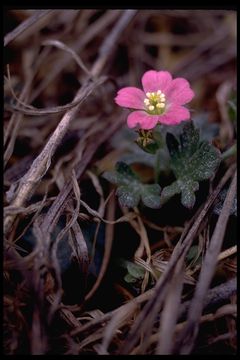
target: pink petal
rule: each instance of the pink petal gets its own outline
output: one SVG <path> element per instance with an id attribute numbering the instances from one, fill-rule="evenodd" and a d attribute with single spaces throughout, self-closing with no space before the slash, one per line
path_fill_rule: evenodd
<path id="1" fill-rule="evenodd" d="M 150 70 L 145 73 L 142 78 L 142 82 L 143 88 L 145 92 L 155 92 L 158 90 L 160 90 L 164 92 L 167 87 L 171 84 L 172 78 L 171 74 L 169 72 L 165 71 L 159 71 L 159 72 L 152 70 Z"/>
<path id="2" fill-rule="evenodd" d="M 188 81 L 182 78 L 175 78 L 171 83 L 166 91 L 166 97 L 168 102 L 181 105 L 185 104 L 191 101 L 195 94 L 194 93 L 192 89 L 191 89 Z"/>
<path id="3" fill-rule="evenodd" d="M 126 87 L 119 90 L 116 97 L 115 98 L 115 102 L 119 105 L 123 107 L 134 109 L 144 109 L 144 102 L 145 95 L 142 90 L 139 89 L 135 87 Z"/>
<path id="4" fill-rule="evenodd" d="M 182 106 L 178 105 L 172 105 L 166 113 L 166 114 L 159 116 L 159 122 L 168 125 L 173 125 L 178 124 L 183 121 L 186 120 L 190 119 L 190 114 L 189 110 Z"/>
<path id="5" fill-rule="evenodd" d="M 129 115 L 127 119 L 127 123 L 129 128 L 132 128 L 138 125 L 139 125 L 141 129 L 146 129 L 146 130 L 154 128 L 158 122 L 159 118 L 159 116 L 157 115 L 148 115 L 146 112 L 142 111 L 134 111 Z"/>

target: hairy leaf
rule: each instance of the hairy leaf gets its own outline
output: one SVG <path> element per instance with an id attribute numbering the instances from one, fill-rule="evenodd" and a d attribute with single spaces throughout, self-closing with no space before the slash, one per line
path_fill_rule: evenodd
<path id="1" fill-rule="evenodd" d="M 170 166 L 177 180 L 163 189 L 161 196 L 161 204 L 167 201 L 176 194 L 181 193 L 181 201 L 184 206 L 191 209 L 195 203 L 195 191 L 198 190 L 200 181 L 205 180 L 213 176 L 220 162 L 220 151 L 217 149 L 207 141 L 201 141 L 199 137 L 199 130 L 195 129 L 192 122 L 188 122 L 184 127 L 178 141 L 173 134 L 168 133 L 166 137 L 167 146 L 171 157 L 170 162 Z"/>
<path id="2" fill-rule="evenodd" d="M 138 205 L 141 199 L 145 206 L 152 208 L 160 208 L 160 193 L 161 187 L 157 184 L 142 184 L 139 178 L 132 170 L 129 165 L 123 162 L 118 162 L 115 167 L 115 171 L 111 172 L 104 172 L 103 177 L 112 183 L 118 185 L 117 194 L 121 205 L 127 207 L 134 207 Z"/>

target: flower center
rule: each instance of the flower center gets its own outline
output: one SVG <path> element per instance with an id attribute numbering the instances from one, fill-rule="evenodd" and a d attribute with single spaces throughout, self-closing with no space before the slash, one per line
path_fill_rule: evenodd
<path id="1" fill-rule="evenodd" d="M 148 92 L 146 93 L 146 97 L 144 100 L 144 102 L 146 109 L 147 112 L 152 115 L 162 115 L 165 110 L 166 103 L 165 94 L 160 90 L 156 91 L 158 92 Z"/>

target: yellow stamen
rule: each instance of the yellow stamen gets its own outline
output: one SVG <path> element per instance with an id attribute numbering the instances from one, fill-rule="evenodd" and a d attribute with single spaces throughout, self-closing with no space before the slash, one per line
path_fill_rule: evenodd
<path id="1" fill-rule="evenodd" d="M 145 99 L 144 102 L 146 105 L 149 105 L 150 103 L 149 99 Z"/>
<path id="2" fill-rule="evenodd" d="M 157 103 L 156 106 L 158 108 L 164 108 L 165 106 L 165 104 L 163 103 Z"/>
<path id="3" fill-rule="evenodd" d="M 160 115 L 164 113 L 164 110 L 166 105 L 166 101 L 165 94 L 160 90 L 155 91 L 157 92 L 147 92 L 146 94 L 146 98 L 144 99 L 144 103 L 147 109 L 146 110 L 150 112 L 151 115 Z"/>

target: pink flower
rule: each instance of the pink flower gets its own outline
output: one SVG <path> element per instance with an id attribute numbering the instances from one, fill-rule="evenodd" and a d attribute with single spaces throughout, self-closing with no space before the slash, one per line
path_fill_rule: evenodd
<path id="1" fill-rule="evenodd" d="M 126 87 L 119 90 L 114 102 L 123 107 L 134 109 L 128 117 L 127 122 L 128 126 L 132 128 L 139 125 L 141 129 L 152 129 L 159 123 L 170 125 L 174 125 L 190 118 L 190 112 L 183 105 L 191 101 L 194 96 L 194 92 L 190 87 L 189 82 L 183 78 L 179 78 L 173 79 L 170 73 L 166 71 L 159 71 L 150 70 L 145 73 L 142 78 L 143 91 L 135 87 Z"/>

